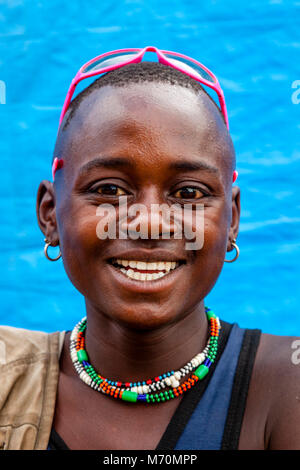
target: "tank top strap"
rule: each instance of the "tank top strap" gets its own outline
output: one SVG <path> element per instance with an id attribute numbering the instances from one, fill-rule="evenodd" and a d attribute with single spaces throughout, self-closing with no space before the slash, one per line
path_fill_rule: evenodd
<path id="1" fill-rule="evenodd" d="M 244 335 L 243 344 L 240 352 L 233 383 L 231 396 L 224 429 L 221 448 L 223 450 L 237 450 L 238 448 L 241 429 L 248 393 L 249 386 L 257 350 L 259 345 L 261 334 L 261 330 L 255 329 L 246 329 Z"/>
<path id="2" fill-rule="evenodd" d="M 220 339 L 220 351 L 211 373 L 192 390 L 185 395 L 159 444 L 157 449 L 196 450 L 208 450 L 233 449 L 237 448 L 250 379 L 260 335 L 260 331 L 243 329 L 236 324 L 231 325 L 226 322 L 222 322 L 222 335 Z"/>

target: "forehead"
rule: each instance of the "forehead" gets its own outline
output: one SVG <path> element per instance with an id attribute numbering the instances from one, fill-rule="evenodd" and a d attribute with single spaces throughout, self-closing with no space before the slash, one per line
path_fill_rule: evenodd
<path id="1" fill-rule="evenodd" d="M 171 159 L 176 159 L 186 156 L 192 158 L 201 158 L 214 164 L 222 171 L 231 168 L 232 161 L 232 149 L 227 130 L 218 110 L 204 92 L 197 95 L 194 91 L 181 86 L 156 83 L 142 83 L 119 87 L 106 86 L 95 90 L 81 102 L 66 130 L 61 133 L 60 142 L 56 149 L 66 161 L 72 159 L 71 169 L 73 169 L 102 154 L 106 156 L 129 156 L 136 165 L 153 166 L 160 166 L 167 165 Z"/>

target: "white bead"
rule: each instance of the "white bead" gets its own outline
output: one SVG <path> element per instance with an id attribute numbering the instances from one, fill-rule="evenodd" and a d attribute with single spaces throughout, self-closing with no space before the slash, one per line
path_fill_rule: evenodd
<path id="1" fill-rule="evenodd" d="M 202 352 L 201 355 L 200 353 L 198 358 L 201 364 L 205 359 L 205 356 Z"/>
<path id="2" fill-rule="evenodd" d="M 142 386 L 138 386 L 137 389 L 137 393 L 139 394 L 143 394 L 143 387 Z"/>
<path id="3" fill-rule="evenodd" d="M 83 380 L 86 384 L 90 385 L 92 381 L 91 377 L 84 371 L 82 371 L 79 376 L 80 376 L 81 380 Z"/>
<path id="4" fill-rule="evenodd" d="M 74 330 L 76 329 L 74 329 L 71 334 L 70 339 L 71 341 L 75 341 L 77 336 L 77 331 Z"/>
<path id="5" fill-rule="evenodd" d="M 166 385 L 169 386 L 171 386 L 171 378 L 170 377 L 166 377 L 164 380 Z"/>
<path id="6" fill-rule="evenodd" d="M 72 362 L 76 362 L 77 360 L 77 353 L 76 351 L 72 351 L 71 354 L 71 356 Z"/>
<path id="7" fill-rule="evenodd" d="M 143 394 L 145 394 L 149 392 L 149 387 L 147 385 L 143 385 Z"/>
<path id="8" fill-rule="evenodd" d="M 176 380 L 174 376 L 172 376 L 170 377 L 171 381 L 171 386 L 174 388 L 178 387 L 180 384 L 178 380 Z"/>
<path id="9" fill-rule="evenodd" d="M 180 380 L 181 376 L 181 373 L 178 371 L 177 370 L 174 374 L 174 377 L 178 380 Z"/>

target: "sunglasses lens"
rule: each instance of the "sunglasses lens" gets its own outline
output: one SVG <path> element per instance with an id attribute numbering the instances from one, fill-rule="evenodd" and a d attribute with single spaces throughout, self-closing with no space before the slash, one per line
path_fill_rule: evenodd
<path id="1" fill-rule="evenodd" d="M 172 55 L 172 54 L 165 53 L 164 55 L 167 57 L 174 66 L 185 70 L 185 72 L 189 74 L 191 73 L 195 75 L 198 75 L 200 79 L 204 79 L 212 83 L 215 83 L 215 80 L 199 65 L 187 59 Z"/>
<path id="2" fill-rule="evenodd" d="M 136 55 L 138 51 L 129 51 L 122 53 L 119 52 L 115 54 L 108 55 L 88 65 L 83 69 L 82 68 L 82 73 L 101 71 L 101 70 L 111 66 L 117 65 L 125 61 L 130 60 Z"/>

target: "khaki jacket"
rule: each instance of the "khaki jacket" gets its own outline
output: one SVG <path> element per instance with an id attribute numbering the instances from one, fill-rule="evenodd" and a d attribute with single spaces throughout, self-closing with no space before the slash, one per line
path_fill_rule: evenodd
<path id="1" fill-rule="evenodd" d="M 59 358 L 64 338 L 64 332 L 46 333 L 4 326 L 0 328 L 0 449 L 19 450 L 47 450 L 54 414 L 59 372 Z"/>

